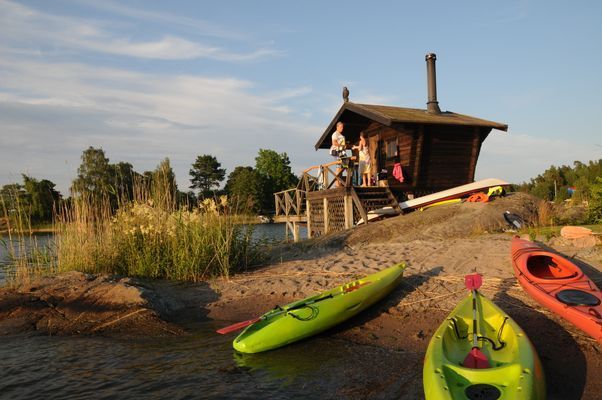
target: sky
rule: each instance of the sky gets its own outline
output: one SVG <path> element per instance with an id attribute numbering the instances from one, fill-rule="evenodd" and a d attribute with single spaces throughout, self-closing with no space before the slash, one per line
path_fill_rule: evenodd
<path id="1" fill-rule="evenodd" d="M 21 181 L 21 174 L 52 180 L 64 195 L 76 175 L 83 151 L 90 146 L 103 149 L 110 162 L 129 161 L 138 172 L 154 169 L 166 156 L 171 160 L 180 190 L 188 190 L 190 167 L 198 155 L 213 154 L 230 173 L 238 165 L 252 165 L 260 147 L 288 153 L 294 173 L 329 160 L 326 150 L 314 151 L 314 145 L 342 104 L 341 89 L 347 85 L 352 102 L 419 108 L 427 107 L 425 53 L 436 52 L 438 101 L 442 109 L 508 124 L 508 132 L 492 131 L 481 150 L 475 178 L 497 177 L 516 183 L 529 180 L 550 166 L 602 158 L 602 135 L 595 119 L 601 110 L 602 1 L 438 1 L 420 2 L 398 1 L 145 1 L 82 0 L 16 1 L 0 0 L 0 185 Z"/>

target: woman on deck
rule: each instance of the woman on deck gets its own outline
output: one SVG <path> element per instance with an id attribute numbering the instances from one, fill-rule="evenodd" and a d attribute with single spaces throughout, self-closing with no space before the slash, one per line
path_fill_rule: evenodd
<path id="1" fill-rule="evenodd" d="M 361 182 L 361 186 L 370 186 L 370 176 L 369 178 L 370 170 L 370 160 L 369 151 L 366 139 L 363 130 L 360 134 L 360 139 L 358 145 L 352 148 L 359 150 L 359 163 L 358 172 Z"/>

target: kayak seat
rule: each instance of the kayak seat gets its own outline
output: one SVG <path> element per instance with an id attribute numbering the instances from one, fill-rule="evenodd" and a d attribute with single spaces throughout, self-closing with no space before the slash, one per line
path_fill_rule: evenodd
<path id="1" fill-rule="evenodd" d="M 599 298 L 591 294 L 581 290 L 569 289 L 564 290 L 560 291 L 556 294 L 556 298 L 560 301 L 568 305 L 573 306 L 598 306 L 601 302 Z"/>
<path id="2" fill-rule="evenodd" d="M 499 345 L 496 342 L 496 341 L 485 336 L 479 336 L 476 338 L 480 341 L 487 342 L 491 345 L 491 349 L 494 351 L 500 350 L 505 347 L 506 343 L 502 338 L 504 328 L 506 324 L 508 317 L 504 317 L 502 322 L 497 332 L 497 341 Z M 458 328 L 458 320 L 455 318 L 447 318 L 452 324 L 455 334 L 458 339 L 467 339 L 469 336 L 468 329 L 468 325 L 464 324 L 462 328 Z M 467 331 L 466 335 L 461 335 L 460 330 Z M 461 320 L 459 321 L 465 322 Z"/>
<path id="3" fill-rule="evenodd" d="M 527 268 L 530 274 L 541 279 L 568 279 L 577 276 L 577 272 L 575 268 L 563 262 L 558 262 L 559 260 L 547 255 L 535 255 L 528 258 L 527 263 Z"/>

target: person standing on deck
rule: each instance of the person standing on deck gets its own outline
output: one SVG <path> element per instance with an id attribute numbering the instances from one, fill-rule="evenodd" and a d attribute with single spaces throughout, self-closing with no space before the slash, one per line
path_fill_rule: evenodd
<path id="1" fill-rule="evenodd" d="M 336 125 L 336 131 L 331 135 L 332 141 L 330 150 L 330 154 L 336 158 L 340 160 L 341 155 L 345 150 L 346 145 L 345 140 L 343 133 L 344 126 L 343 122 L 339 121 Z M 342 170 L 340 166 L 336 169 L 336 174 L 339 175 Z M 337 186 L 341 186 L 338 180 L 337 181 Z"/>
<path id="2" fill-rule="evenodd" d="M 365 186 L 369 186 L 370 184 L 369 180 L 370 166 L 370 158 L 367 143 L 363 130 L 360 134 L 360 138 L 359 142 L 357 146 L 353 146 L 353 148 L 359 150 L 359 162 L 358 173 L 359 177 L 358 181 L 358 185 Z"/>

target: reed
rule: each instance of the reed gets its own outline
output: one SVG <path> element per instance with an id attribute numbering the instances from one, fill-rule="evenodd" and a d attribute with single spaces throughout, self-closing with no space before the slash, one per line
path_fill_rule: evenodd
<path id="1" fill-rule="evenodd" d="M 245 268 L 259 259 L 259 251 L 251 242 L 252 226 L 242 225 L 239 217 L 227 214 L 227 201 L 225 197 L 205 200 L 197 207 L 191 210 L 186 206 L 178 208 L 174 196 L 156 188 L 149 190 L 139 185 L 132 201 L 121 201 L 117 211 L 113 214 L 108 200 L 100 201 L 84 196 L 76 198 L 69 207 L 63 207 L 56 220 L 55 229 L 57 233 L 56 246 L 57 263 L 59 271 L 76 270 L 91 273 L 104 273 L 143 277 L 196 281 L 218 276 L 229 277 L 231 273 Z"/>
<path id="2" fill-rule="evenodd" d="M 0 204 L 7 238 L 0 237 L 0 245 L 5 248 L 9 261 L 9 268 L 5 269 L 7 278 L 5 283 L 9 286 L 16 286 L 20 284 L 28 285 L 35 279 L 54 273 L 57 268 L 51 245 L 39 243 L 32 227 L 31 220 L 24 206 L 18 193 L 14 191 L 0 196 Z M 7 204 L 6 195 L 10 199 L 10 210 Z"/>
<path id="3" fill-rule="evenodd" d="M 135 185 L 133 198 L 120 197 L 117 208 L 106 198 L 82 194 L 62 203 L 55 215 L 53 225 L 54 237 L 51 246 L 41 245 L 37 242 L 24 207 L 13 201 L 9 211 L 1 195 L 2 207 L 7 223 L 8 240 L 4 240 L 11 263 L 8 284 L 26 284 L 35 278 L 49 274 L 74 270 L 94 274 L 101 273 L 143 277 L 193 281 L 197 281 L 217 276 L 228 277 L 234 272 L 241 270 L 260 260 L 260 248 L 251 241 L 253 226 L 244 224 L 245 217 L 228 214 L 228 203 L 226 197 L 205 200 L 194 208 L 177 203 L 173 185 L 149 184 L 141 181 Z"/>
<path id="4" fill-rule="evenodd" d="M 548 201 L 540 201 L 537 208 L 538 226 L 542 227 L 547 226 L 551 226 L 555 225 L 555 215 L 553 207 Z"/>

